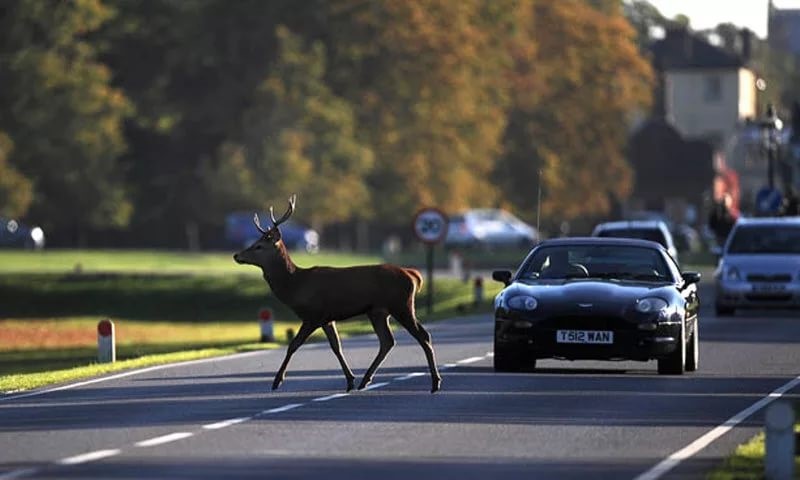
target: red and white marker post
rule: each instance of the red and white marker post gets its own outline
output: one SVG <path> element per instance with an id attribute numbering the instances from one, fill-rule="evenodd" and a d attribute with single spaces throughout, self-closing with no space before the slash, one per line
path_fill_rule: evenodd
<path id="1" fill-rule="evenodd" d="M 97 329 L 98 335 L 98 359 L 99 363 L 112 363 L 116 361 L 115 334 L 114 323 L 109 319 L 104 319 L 98 323 Z"/>
<path id="2" fill-rule="evenodd" d="M 274 342 L 275 340 L 274 336 L 273 321 L 273 313 L 270 308 L 264 307 L 259 312 L 259 318 L 261 337 L 260 342 Z"/>

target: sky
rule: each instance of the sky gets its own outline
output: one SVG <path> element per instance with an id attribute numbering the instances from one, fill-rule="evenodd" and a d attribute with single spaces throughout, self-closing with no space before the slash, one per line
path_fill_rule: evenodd
<path id="1" fill-rule="evenodd" d="M 690 19 L 690 24 L 693 29 L 700 30 L 714 27 L 720 23 L 729 22 L 741 27 L 747 27 L 760 37 L 765 38 L 767 34 L 767 10 L 768 0 L 649 0 L 665 17 L 671 18 L 680 13 L 687 15 Z M 800 0 L 772 0 L 776 8 L 795 8 L 800 9 Z"/>

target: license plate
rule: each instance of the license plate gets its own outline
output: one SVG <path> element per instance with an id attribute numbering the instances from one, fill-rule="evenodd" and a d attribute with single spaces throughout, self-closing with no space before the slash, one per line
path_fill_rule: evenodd
<path id="1" fill-rule="evenodd" d="M 781 292 L 786 290 L 786 286 L 782 284 L 773 284 L 767 283 L 765 284 L 753 284 L 752 287 L 753 292 L 769 293 L 776 292 Z"/>
<path id="2" fill-rule="evenodd" d="M 613 344 L 613 331 L 599 331 L 577 330 L 557 330 L 556 335 L 557 343 L 588 344 Z"/>

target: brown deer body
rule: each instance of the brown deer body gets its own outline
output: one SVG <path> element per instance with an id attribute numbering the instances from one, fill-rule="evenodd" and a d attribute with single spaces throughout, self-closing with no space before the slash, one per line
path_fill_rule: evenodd
<path id="1" fill-rule="evenodd" d="M 273 390 L 279 387 L 285 377 L 285 372 L 291 357 L 313 332 L 319 328 L 323 329 L 347 379 L 347 391 L 353 389 L 355 378 L 341 351 L 341 343 L 335 321 L 343 321 L 359 315 L 367 315 L 381 344 L 378 353 L 365 374 L 358 388 L 363 389 L 371 382 L 375 372 L 396 342 L 388 323 L 390 314 L 418 341 L 425 353 L 432 381 L 432 393 L 439 389 L 442 380 L 437 369 L 430 335 L 416 319 L 414 303 L 415 295 L 421 288 L 422 276 L 417 270 L 386 264 L 343 268 L 325 267 L 299 268 L 292 261 L 280 236 L 279 225 L 288 219 L 294 211 L 295 195 L 289 199 L 289 208 L 282 218 L 276 221 L 270 207 L 272 227 L 266 230 L 261 227 L 256 214 L 254 221 L 263 236 L 245 250 L 234 255 L 236 263 L 254 265 L 261 268 L 265 279 L 276 297 L 294 311 L 302 322 L 300 329 L 289 345 L 283 362 L 273 381 Z"/>

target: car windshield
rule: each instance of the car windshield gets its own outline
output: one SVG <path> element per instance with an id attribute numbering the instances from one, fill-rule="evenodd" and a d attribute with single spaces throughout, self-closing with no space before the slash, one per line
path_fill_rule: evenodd
<path id="1" fill-rule="evenodd" d="M 598 237 L 629 238 L 642 239 L 656 242 L 665 247 L 667 247 L 664 235 L 659 229 L 653 228 L 616 228 L 603 230 L 598 233 Z"/>
<path id="2" fill-rule="evenodd" d="M 727 253 L 732 254 L 800 254 L 800 226 L 758 225 L 759 226 L 739 226 L 734 232 Z"/>
<path id="3" fill-rule="evenodd" d="M 542 247 L 536 250 L 532 258 L 524 265 L 519 277 L 529 279 L 599 278 L 605 279 L 651 281 L 657 282 L 672 281 L 671 273 L 661 253 L 655 249 L 636 246 L 614 245 L 561 245 Z"/>

